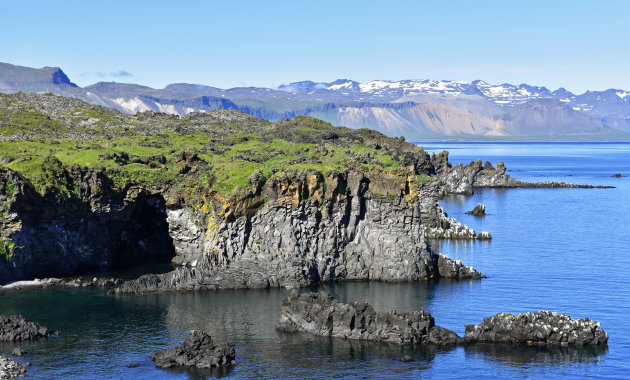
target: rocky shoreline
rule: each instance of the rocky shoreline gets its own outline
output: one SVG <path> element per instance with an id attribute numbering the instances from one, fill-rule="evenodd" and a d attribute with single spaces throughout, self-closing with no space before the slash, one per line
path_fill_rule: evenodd
<path id="1" fill-rule="evenodd" d="M 499 343 L 560 346 L 592 346 L 607 345 L 608 334 L 600 328 L 600 324 L 587 318 L 575 320 L 566 315 L 548 311 L 541 311 L 516 315 L 501 313 L 486 319 L 479 325 L 465 325 L 465 334 L 463 338 L 452 331 L 436 325 L 430 313 L 419 311 L 398 314 L 394 311 L 387 313 L 376 313 L 368 303 L 341 303 L 325 292 L 314 293 L 310 292 L 300 293 L 295 290 L 282 302 L 281 315 L 277 326 L 279 330 L 290 332 L 303 332 L 315 335 L 401 344 L 418 344 L 451 345 L 487 343 Z"/>
<path id="2" fill-rule="evenodd" d="M 125 281 L 119 278 L 105 277 L 102 278 L 98 277 L 87 278 L 81 277 L 73 277 L 71 278 L 48 278 L 23 281 L 17 281 L 3 285 L 0 285 L 0 291 L 7 290 L 15 290 L 52 287 L 87 287 L 110 288 L 121 285 Z"/>

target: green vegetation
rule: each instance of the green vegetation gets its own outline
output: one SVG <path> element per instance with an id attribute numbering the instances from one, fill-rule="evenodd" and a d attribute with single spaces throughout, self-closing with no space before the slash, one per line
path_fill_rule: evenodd
<path id="1" fill-rule="evenodd" d="M 422 185 L 432 180 L 432 178 L 430 175 L 426 174 L 420 174 L 418 175 L 417 176 L 417 183 L 420 185 Z"/>
<path id="2" fill-rule="evenodd" d="M 7 261 L 11 259 L 13 255 L 13 251 L 15 247 L 15 243 L 12 241 L 5 241 L 1 236 L 0 238 L 0 260 L 2 260 Z"/>
<path id="3" fill-rule="evenodd" d="M 335 127 L 318 119 L 302 116 L 273 123 L 234 111 L 215 111 L 205 114 L 193 114 L 179 118 L 171 115 L 152 113 L 125 115 L 113 110 L 84 103 L 78 100 L 48 95 L 0 95 L 0 166 L 19 172 L 40 194 L 53 193 L 65 198 L 80 198 L 80 191 L 76 187 L 73 173 L 80 168 L 90 168 L 102 172 L 118 190 L 132 184 L 158 189 L 173 189 L 181 196 L 201 199 L 208 192 L 215 191 L 226 197 L 252 188 L 251 177 L 255 173 L 266 179 L 281 171 L 313 169 L 322 173 L 351 169 L 375 173 L 396 173 L 404 164 L 405 157 L 424 153 L 420 148 L 367 129 L 357 130 Z M 427 182 L 430 177 L 418 176 L 418 183 Z"/>

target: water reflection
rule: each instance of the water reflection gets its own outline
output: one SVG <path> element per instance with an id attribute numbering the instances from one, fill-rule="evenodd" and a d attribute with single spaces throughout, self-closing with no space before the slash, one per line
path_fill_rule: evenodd
<path id="1" fill-rule="evenodd" d="M 571 363 L 594 363 L 599 362 L 601 356 L 608 352 L 608 346 L 580 346 L 576 347 L 546 346 L 519 346 L 503 344 L 478 344 L 464 347 L 466 356 L 475 357 L 481 357 L 485 360 L 496 362 L 506 365 L 518 367 L 525 364 L 548 365 L 561 365 Z"/>

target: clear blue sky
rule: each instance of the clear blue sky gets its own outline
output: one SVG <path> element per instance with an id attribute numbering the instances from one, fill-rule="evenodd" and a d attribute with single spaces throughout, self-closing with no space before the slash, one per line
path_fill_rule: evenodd
<path id="1" fill-rule="evenodd" d="M 612 88 L 630 89 L 630 1 L 531 1 L 308 1 L 47 1 L 6 1 L 0 7 L 0 61 L 32 67 L 59 66 L 81 87 L 98 81 L 132 82 L 159 88 L 174 82 L 200 83 L 224 88 L 247 85 L 272 87 L 297 80 L 331 81 L 338 78 L 349 78 L 363 82 L 375 79 L 429 79 L 485 80 L 491 83 L 525 83 L 543 85 L 553 89 L 563 86 L 574 92 Z"/>

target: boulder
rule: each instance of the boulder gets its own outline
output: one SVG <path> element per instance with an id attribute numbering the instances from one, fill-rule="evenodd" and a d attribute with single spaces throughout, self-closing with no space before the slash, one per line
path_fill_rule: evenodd
<path id="1" fill-rule="evenodd" d="M 229 345 L 216 346 L 213 341 L 211 336 L 204 332 L 197 331 L 193 331 L 181 346 L 158 351 L 150 356 L 158 368 L 189 367 L 194 367 L 204 369 L 234 365 L 236 364 L 235 357 L 235 351 L 233 347 Z"/>
<path id="2" fill-rule="evenodd" d="M 452 331 L 435 325 L 434 320 L 430 313 L 422 311 L 415 311 L 407 313 L 398 313 L 394 311 L 386 313 L 378 313 L 367 303 L 352 303 L 348 304 L 337 301 L 330 294 L 323 292 L 316 293 L 312 292 L 299 294 L 295 289 L 288 298 L 283 301 L 280 320 L 276 328 L 289 332 L 305 332 L 317 335 L 343 338 L 385 342 L 399 344 L 419 344 L 452 345 L 461 343 L 461 338 Z"/>
<path id="3" fill-rule="evenodd" d="M 486 212 L 485 211 L 485 205 L 478 203 L 476 207 L 472 210 L 471 211 L 467 211 L 466 214 L 470 214 L 476 216 L 485 216 Z"/>
<path id="4" fill-rule="evenodd" d="M 26 321 L 21 315 L 8 316 L 0 315 L 0 341 L 8 341 L 10 342 L 39 339 L 48 337 L 50 334 L 47 328 L 38 324 L 38 323 Z"/>
<path id="5" fill-rule="evenodd" d="M 513 315 L 509 313 L 500 313 L 484 320 L 481 324 L 465 326 L 465 332 L 464 341 L 470 343 L 488 343 L 545 344 L 574 345 L 578 346 L 587 345 L 600 345 L 607 344 L 608 338 L 608 333 L 601 329 L 599 323 L 586 318 L 576 320 L 567 315 L 549 311 L 538 311 L 533 313 L 528 312 L 517 315 Z"/>

